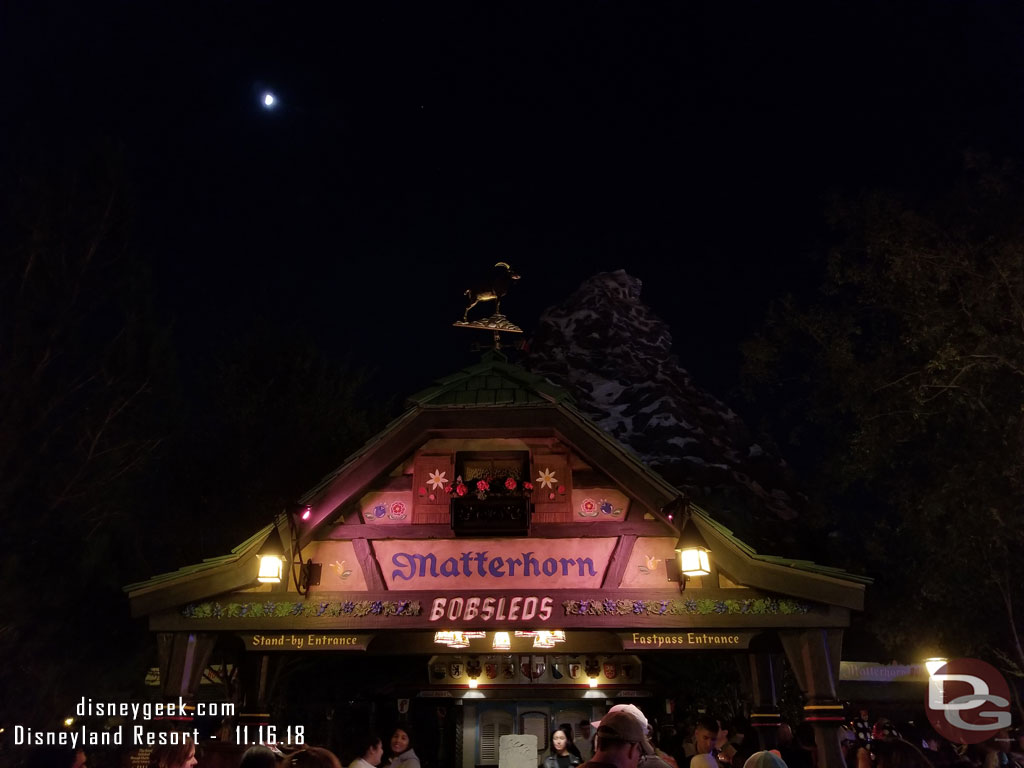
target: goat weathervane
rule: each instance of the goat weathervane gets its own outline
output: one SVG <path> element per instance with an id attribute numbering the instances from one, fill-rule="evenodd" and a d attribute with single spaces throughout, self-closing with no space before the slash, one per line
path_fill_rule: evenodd
<path id="1" fill-rule="evenodd" d="M 506 262 L 497 262 L 489 276 L 474 282 L 464 293 L 467 303 L 462 320 L 453 324 L 458 327 L 474 328 L 494 332 L 494 349 L 500 349 L 500 332 L 522 333 L 522 329 L 510 322 L 501 312 L 500 303 L 502 298 L 520 277 Z M 468 314 L 477 304 L 488 301 L 495 301 L 494 314 L 489 317 L 476 320 L 468 320 Z"/>

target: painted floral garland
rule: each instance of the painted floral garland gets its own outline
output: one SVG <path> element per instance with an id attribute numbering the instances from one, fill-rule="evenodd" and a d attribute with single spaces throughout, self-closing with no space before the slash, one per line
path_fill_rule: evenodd
<path id="1" fill-rule="evenodd" d="M 788 615 L 809 613 L 811 607 L 795 600 L 770 598 L 717 600 L 701 598 L 702 599 L 642 600 L 607 599 L 601 600 L 573 600 L 562 602 L 566 615 L 619 615 L 694 615 L 781 614 Z"/>
<path id="2" fill-rule="evenodd" d="M 260 618 L 308 617 L 369 616 L 418 616 L 421 612 L 421 605 L 419 601 L 400 600 L 396 601 L 362 600 L 358 601 L 328 602 L 311 601 L 307 602 L 282 602 L 268 601 L 264 602 L 230 603 L 208 602 L 187 605 L 181 611 L 184 616 L 191 619 Z"/>

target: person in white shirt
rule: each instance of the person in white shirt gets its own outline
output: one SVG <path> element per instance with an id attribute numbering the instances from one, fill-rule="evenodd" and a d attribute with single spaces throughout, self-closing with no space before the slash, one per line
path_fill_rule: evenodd
<path id="1" fill-rule="evenodd" d="M 381 738 L 373 734 L 368 734 L 355 743 L 355 753 L 357 756 L 350 764 L 347 768 L 376 768 L 381 762 L 383 755 L 383 747 Z"/>

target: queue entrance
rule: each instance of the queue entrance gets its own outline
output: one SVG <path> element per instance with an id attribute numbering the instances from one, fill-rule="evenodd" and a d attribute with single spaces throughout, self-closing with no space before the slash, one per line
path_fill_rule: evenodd
<path id="1" fill-rule="evenodd" d="M 843 631 L 863 605 L 867 579 L 814 563 L 759 553 L 643 462 L 577 408 L 568 392 L 494 355 L 409 398 L 409 409 L 301 498 L 229 553 L 126 587 L 134 615 L 146 618 L 161 650 L 161 682 L 164 695 L 193 697 L 212 649 L 225 638 L 241 638 L 247 659 L 246 700 L 266 715 L 267 692 L 303 672 L 343 692 L 330 717 L 348 716 L 364 705 L 375 714 L 421 719 L 424 730 L 437 735 L 442 768 L 475 766 L 492 754 L 465 732 L 509 728 L 536 728 L 539 718 L 494 702 L 543 701 L 548 723 L 589 703 L 592 713 L 610 700 L 679 698 L 671 679 L 655 694 L 649 664 L 660 655 L 728 651 L 747 656 L 744 675 L 752 724 L 768 730 L 779 720 L 775 660 L 784 654 L 805 700 L 804 718 L 816 728 L 820 768 L 843 768 L 836 730 L 844 718 L 836 689 Z M 344 670 L 327 674 L 333 656 L 344 660 Z M 776 647 L 762 651 L 756 643 L 767 635 Z M 288 704 L 306 701 L 298 690 Z"/>

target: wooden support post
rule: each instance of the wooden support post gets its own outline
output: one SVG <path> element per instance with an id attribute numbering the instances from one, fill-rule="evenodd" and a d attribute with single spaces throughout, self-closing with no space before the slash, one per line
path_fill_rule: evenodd
<path id="1" fill-rule="evenodd" d="M 195 698 L 203 674 L 216 641 L 216 635 L 212 633 L 174 632 L 157 633 L 157 642 L 160 671 L 160 684 L 163 695 L 170 698 L 179 696 L 190 700 Z"/>
<path id="2" fill-rule="evenodd" d="M 772 749 L 777 746 L 778 738 L 777 734 L 781 719 L 778 703 L 778 686 L 780 682 L 780 667 L 782 660 L 778 655 L 769 653 L 751 653 L 748 657 L 752 706 L 750 716 L 751 726 L 757 729 L 761 749 Z"/>
<path id="3" fill-rule="evenodd" d="M 843 705 L 838 701 L 837 691 L 839 664 L 841 656 L 842 629 L 820 629 L 797 631 L 780 631 L 779 635 L 788 659 L 807 702 L 804 708 L 804 719 L 811 724 L 814 730 L 820 768 L 844 768 L 845 764 L 839 742 L 839 727 L 844 721 Z"/>

